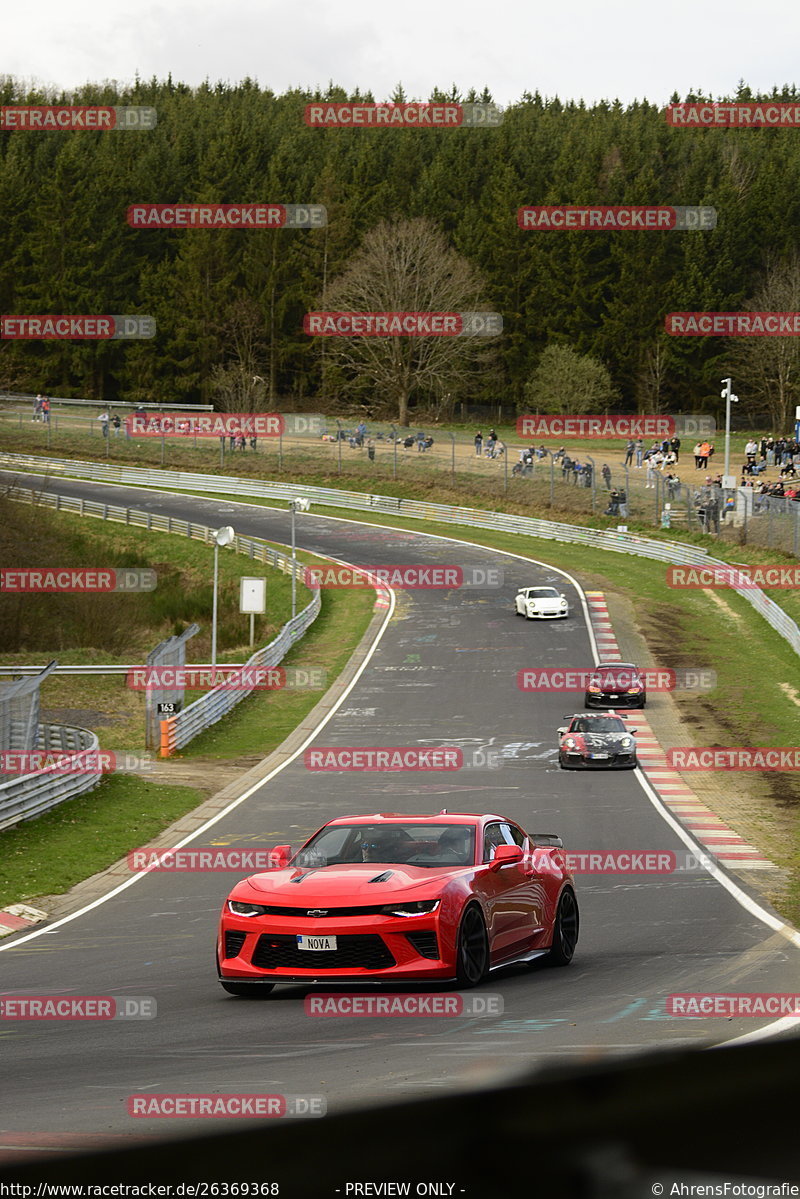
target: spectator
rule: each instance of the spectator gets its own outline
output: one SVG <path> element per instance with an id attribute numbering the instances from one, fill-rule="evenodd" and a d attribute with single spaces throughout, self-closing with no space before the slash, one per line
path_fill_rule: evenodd
<path id="1" fill-rule="evenodd" d="M 675 456 L 675 463 L 679 463 L 679 454 L 681 443 L 680 439 L 677 435 L 672 437 L 670 444 L 670 448 Z"/>
<path id="2" fill-rule="evenodd" d="M 423 431 L 419 430 L 416 436 L 417 446 L 418 452 L 422 452 L 426 446 L 424 444 L 425 440 L 425 435 Z"/>
<path id="3" fill-rule="evenodd" d="M 229 434 L 229 448 L 232 452 L 235 448 L 238 434 L 238 429 L 232 429 Z"/>
<path id="4" fill-rule="evenodd" d="M 45 395 L 42 399 L 41 410 L 42 421 L 46 424 L 49 424 L 50 416 L 50 399 Z"/>
<path id="5" fill-rule="evenodd" d="M 719 500 L 713 493 L 705 502 L 704 528 L 706 532 L 714 532 L 719 533 L 720 529 L 720 522 L 719 517 L 720 507 Z"/>
<path id="6" fill-rule="evenodd" d="M 615 488 L 610 494 L 608 506 L 604 514 L 611 516 L 619 516 L 619 493 Z"/>
<path id="7" fill-rule="evenodd" d="M 367 442 L 367 448 L 368 458 L 371 462 L 375 460 L 375 444 L 373 438 L 369 438 Z"/>
<path id="8" fill-rule="evenodd" d="M 474 439 L 475 453 L 477 457 L 481 457 L 483 440 L 482 434 L 479 430 L 476 434 Z"/>
<path id="9" fill-rule="evenodd" d="M 607 463 L 604 463 L 601 471 L 606 489 L 611 490 L 611 470 Z"/>
<path id="10" fill-rule="evenodd" d="M 707 441 L 700 444 L 699 450 L 698 469 L 707 469 L 711 450 L 710 444 Z"/>
<path id="11" fill-rule="evenodd" d="M 490 431 L 488 439 L 488 456 L 491 458 L 495 458 L 496 454 L 498 438 L 499 437 L 493 427 Z"/>
<path id="12" fill-rule="evenodd" d="M 108 413 L 102 413 L 97 419 L 101 424 L 102 434 L 104 438 L 108 438 L 108 434 L 109 418 Z"/>
<path id="13" fill-rule="evenodd" d="M 245 452 L 247 444 L 247 440 L 246 436 L 240 428 L 237 435 L 237 446 L 240 451 Z"/>
<path id="14" fill-rule="evenodd" d="M 359 447 L 363 446 L 367 431 L 367 427 L 363 419 L 358 425 L 356 431 L 356 440 Z"/>
<path id="15" fill-rule="evenodd" d="M 252 435 L 250 438 L 250 447 L 255 453 L 257 449 L 257 435 Z"/>
<path id="16" fill-rule="evenodd" d="M 656 487 L 656 471 L 657 467 L 655 455 L 650 455 L 647 460 L 646 489 L 650 489 Z"/>
<path id="17" fill-rule="evenodd" d="M 633 439 L 628 439 L 625 451 L 624 467 L 628 467 L 631 463 L 633 459 L 635 447 Z"/>
<path id="18" fill-rule="evenodd" d="M 642 465 L 643 447 L 643 442 L 641 438 L 638 438 L 635 444 L 636 467 L 641 469 Z"/>
<path id="19" fill-rule="evenodd" d="M 618 493 L 619 501 L 619 510 L 620 516 L 626 519 L 628 515 L 627 502 L 627 494 L 625 489 L 621 488 Z"/>
<path id="20" fill-rule="evenodd" d="M 701 447 L 701 443 L 697 442 L 693 448 L 693 452 L 695 464 L 695 470 L 700 468 Z"/>
<path id="21" fill-rule="evenodd" d="M 33 414 L 32 421 L 36 422 L 40 420 L 43 397 L 40 393 L 38 393 L 33 404 Z"/>
<path id="22" fill-rule="evenodd" d="M 121 427 L 121 420 L 119 415 L 115 414 L 112 419 L 111 423 L 114 429 L 115 437 L 119 435 Z"/>

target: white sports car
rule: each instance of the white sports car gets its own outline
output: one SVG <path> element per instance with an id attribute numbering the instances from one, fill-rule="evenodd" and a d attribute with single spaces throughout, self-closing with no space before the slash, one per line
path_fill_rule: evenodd
<path id="1" fill-rule="evenodd" d="M 554 587 L 531 587 L 522 589 L 516 594 L 515 605 L 516 614 L 531 619 L 550 619 L 569 616 L 569 607 L 566 597 Z"/>

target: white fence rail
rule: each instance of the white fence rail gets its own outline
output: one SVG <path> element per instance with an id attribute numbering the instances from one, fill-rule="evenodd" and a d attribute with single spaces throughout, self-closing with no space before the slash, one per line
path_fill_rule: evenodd
<path id="1" fill-rule="evenodd" d="M 99 764 L 82 768 L 80 754 L 95 754 L 99 747 L 97 736 L 89 730 L 71 726 L 40 724 L 37 751 L 68 756 L 68 760 L 61 765 L 52 765 L 35 774 L 21 775 L 0 782 L 0 831 L 37 816 L 65 801 L 87 792 L 98 784 L 102 776 Z"/>
<path id="2" fill-rule="evenodd" d="M 709 556 L 706 549 L 609 530 L 599 530 L 541 519 L 330 488 L 311 487 L 242 478 L 225 478 L 215 475 L 139 468 L 12 454 L 0 454 L 0 466 L 79 478 L 164 489 L 199 491 L 235 496 L 289 500 L 302 496 L 319 505 L 389 514 L 520 534 L 654 559 L 672 564 L 729 565 Z M 791 646 L 800 656 L 800 629 L 784 610 L 756 587 L 734 587 Z"/>
<path id="3" fill-rule="evenodd" d="M 311 602 L 299 613 L 284 625 L 273 641 L 253 654 L 243 668 L 244 672 L 277 666 L 298 639 L 302 637 L 318 615 L 321 607 L 321 594 L 319 588 L 309 588 L 304 581 L 304 563 L 297 562 L 259 541 L 237 535 L 231 544 L 234 550 L 291 576 L 294 567 L 298 581 L 313 593 Z M 213 530 L 209 527 L 158 514 L 25 488 L 10 487 L 7 492 L 8 497 L 22 503 L 40 503 L 55 510 L 66 511 L 201 540 L 208 545 L 212 542 Z M 223 684 L 202 696 L 180 712 L 162 722 L 162 746 L 169 746 L 169 753 L 183 747 L 201 732 L 218 721 L 238 703 L 253 691 L 254 687 L 235 689 Z"/>

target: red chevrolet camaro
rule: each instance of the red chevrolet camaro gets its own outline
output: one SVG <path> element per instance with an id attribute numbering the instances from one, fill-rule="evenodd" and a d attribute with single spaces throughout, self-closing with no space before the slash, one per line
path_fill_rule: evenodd
<path id="1" fill-rule="evenodd" d="M 320 828 L 293 857 L 288 846 L 276 847 L 276 867 L 237 883 L 223 906 L 217 944 L 218 977 L 225 991 L 238 996 L 261 997 L 279 983 L 382 982 L 456 980 L 463 988 L 477 985 L 495 968 L 545 957 L 554 965 L 568 965 L 578 940 L 579 916 L 574 884 L 559 837 L 551 834 L 528 834 L 513 821 L 494 814 L 449 813 L 445 810 L 435 815 L 377 814 L 337 818 Z"/>

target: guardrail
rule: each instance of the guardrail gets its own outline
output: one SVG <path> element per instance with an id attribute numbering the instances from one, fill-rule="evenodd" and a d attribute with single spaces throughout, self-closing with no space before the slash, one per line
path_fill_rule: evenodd
<path id="1" fill-rule="evenodd" d="M 41 503 L 56 510 L 67 511 L 158 531 L 187 536 L 210 544 L 213 531 L 210 527 L 138 510 L 24 488 L 10 487 L 6 494 L 17 502 Z M 304 580 L 304 563 L 297 562 L 257 540 L 236 535 L 231 545 L 233 549 L 291 576 L 294 570 L 296 577 L 312 594 L 312 601 L 285 625 L 269 645 L 257 651 L 245 664 L 245 668 L 272 667 L 278 664 L 316 618 L 321 608 L 321 594 L 319 588 L 309 588 Z M 234 690 L 222 684 L 175 715 L 161 722 L 161 755 L 167 756 L 186 745 L 194 737 L 218 721 L 239 702 L 252 692 L 253 687 Z"/>
<path id="2" fill-rule="evenodd" d="M 83 398 L 73 398 L 52 396 L 47 395 L 51 405 L 73 405 L 107 409 L 112 408 L 123 408 L 133 410 L 140 408 L 145 410 L 162 411 L 186 411 L 188 407 L 184 404 L 150 404 L 146 403 L 138 404 L 128 401 L 115 401 L 95 400 Z M 0 402 L 7 401 L 18 403 L 30 403 L 32 407 L 36 397 L 33 393 L 20 393 L 4 391 L 0 393 Z M 214 411 L 214 406 L 207 404 L 197 404 L 191 406 L 191 411 Z"/>
<path id="3" fill-rule="evenodd" d="M 541 519 L 350 491 L 194 473 L 96 464 L 5 453 L 0 455 L 0 466 L 102 481 L 150 486 L 159 489 L 200 491 L 226 495 L 289 500 L 302 496 L 319 505 L 382 513 L 520 534 L 654 559 L 677 565 L 731 565 L 709 556 L 706 549 L 609 530 L 599 530 Z M 793 620 L 757 587 L 734 587 L 791 646 L 800 656 L 800 630 Z"/>
<path id="4" fill-rule="evenodd" d="M 15 776 L 0 783 L 0 831 L 25 820 L 30 819 L 59 804 L 91 790 L 98 784 L 102 776 L 99 764 L 81 771 L 71 770 L 68 763 L 66 767 L 53 764 L 34 774 Z M 98 738 L 92 731 L 78 727 L 48 724 L 39 724 L 37 751 L 69 755 L 70 763 L 76 764 L 75 759 L 84 753 L 95 754 L 99 748 Z"/>
<path id="5" fill-rule="evenodd" d="M 51 674 L 97 676 L 127 674 L 132 671 L 149 669 L 146 664 L 138 663 L 134 664 L 113 664 L 84 666 L 80 665 L 58 665 L 52 669 Z M 29 676 L 39 674 L 46 667 L 42 666 L 18 665 L 20 666 L 0 666 L 0 675 L 12 675 Z M 236 671 L 244 668 L 244 663 L 218 663 L 214 669 L 219 673 Z M 208 671 L 212 669 L 212 664 L 192 664 L 192 671 Z"/>

